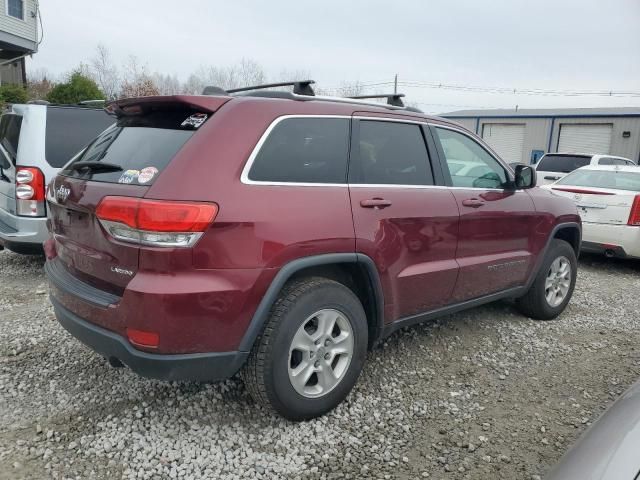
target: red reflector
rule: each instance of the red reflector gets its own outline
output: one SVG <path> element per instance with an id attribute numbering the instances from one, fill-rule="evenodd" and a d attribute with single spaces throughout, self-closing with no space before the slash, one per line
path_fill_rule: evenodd
<path id="1" fill-rule="evenodd" d="M 122 223 L 134 229 L 158 232 L 203 232 L 214 220 L 218 212 L 218 205 L 211 203 L 181 202 L 139 199 L 128 197 L 107 196 L 103 198 L 96 210 L 96 215 L 102 220 Z"/>
<path id="2" fill-rule="evenodd" d="M 628 226 L 640 226 L 640 195 L 635 195 L 630 214 L 628 221 Z"/>
<path id="3" fill-rule="evenodd" d="M 552 187 L 553 190 L 565 191 L 566 192 L 585 194 L 598 195 L 615 195 L 615 193 L 596 191 L 584 189 L 574 188 L 570 188 Z"/>
<path id="4" fill-rule="evenodd" d="M 149 348 L 157 348 L 159 344 L 159 335 L 158 333 L 142 331 L 128 328 L 126 330 L 127 336 L 130 342 L 134 345 Z"/>

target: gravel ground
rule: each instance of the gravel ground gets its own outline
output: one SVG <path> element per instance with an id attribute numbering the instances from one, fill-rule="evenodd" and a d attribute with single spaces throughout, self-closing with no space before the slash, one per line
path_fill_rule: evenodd
<path id="1" fill-rule="evenodd" d="M 83 478 L 239 478 L 536 479 L 542 477 L 581 433 L 640 373 L 640 300 L 640 264 L 586 256 L 580 262 L 579 282 L 568 310 L 555 322 L 536 322 L 519 316 L 509 303 L 496 303 L 399 332 L 370 354 L 359 383 L 346 402 L 324 418 L 300 424 L 289 423 L 252 403 L 238 379 L 219 384 L 163 383 L 140 378 L 125 369 L 114 369 L 66 333 L 55 321 L 48 300 L 41 259 L 0 252 L 0 479 Z"/>

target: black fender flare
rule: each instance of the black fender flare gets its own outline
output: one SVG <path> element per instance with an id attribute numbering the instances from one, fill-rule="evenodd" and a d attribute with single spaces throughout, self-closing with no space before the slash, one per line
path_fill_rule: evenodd
<path id="1" fill-rule="evenodd" d="M 582 228 L 580 223 L 574 222 L 565 222 L 555 225 L 549 234 L 545 245 L 538 256 L 536 263 L 530 274 L 529 278 L 524 289 L 525 294 L 530 288 L 538 274 L 548 250 L 553 239 L 556 238 L 556 234 L 561 230 L 569 228 L 578 230 L 579 234 L 578 243 L 576 250 L 576 257 L 579 254 L 582 237 Z"/>
<path id="2" fill-rule="evenodd" d="M 382 336 L 384 322 L 384 297 L 378 271 L 372 259 L 366 255 L 358 253 L 330 253 L 300 258 L 285 264 L 278 272 L 268 288 L 259 304 L 239 345 L 238 350 L 244 352 L 250 351 L 268 319 L 268 315 L 280 292 L 286 283 L 293 275 L 302 270 L 311 267 L 349 263 L 362 265 L 365 269 L 369 282 L 369 287 L 374 298 L 374 317 L 375 335 L 373 339 L 369 339 L 370 346 Z"/>

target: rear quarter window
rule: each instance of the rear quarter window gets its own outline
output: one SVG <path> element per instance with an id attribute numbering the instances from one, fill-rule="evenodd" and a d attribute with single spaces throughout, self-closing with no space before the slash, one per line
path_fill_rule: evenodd
<path id="1" fill-rule="evenodd" d="M 255 157 L 248 173 L 248 180 L 262 182 L 295 183 L 319 183 L 342 184 L 346 182 L 349 141 L 349 119 L 335 118 L 287 118 L 277 123 L 273 128 Z"/>
<path id="2" fill-rule="evenodd" d="M 102 110 L 97 110 L 77 108 L 65 108 L 47 107 L 45 154 L 47 163 L 55 168 L 61 168 L 77 153 L 85 147 L 99 134 L 115 122 L 114 118 L 108 115 Z"/>

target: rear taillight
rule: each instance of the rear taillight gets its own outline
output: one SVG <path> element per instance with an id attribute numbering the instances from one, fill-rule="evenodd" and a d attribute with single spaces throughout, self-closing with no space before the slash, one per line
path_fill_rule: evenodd
<path id="1" fill-rule="evenodd" d="M 218 206 L 213 203 L 189 202 L 181 202 L 140 199 L 128 197 L 108 196 L 102 199 L 96 210 L 96 215 L 107 232 L 116 239 L 128 242 L 161 247 L 191 247 L 214 220 L 218 212 Z"/>
<path id="2" fill-rule="evenodd" d="M 640 195 L 636 195 L 634 199 L 628 221 L 628 226 L 640 226 Z"/>
<path id="3" fill-rule="evenodd" d="M 15 190 L 16 204 L 16 212 L 18 216 L 41 217 L 46 215 L 45 204 L 45 182 L 44 175 L 39 168 L 32 167 L 18 167 L 16 173 L 15 180 L 16 186 Z"/>

